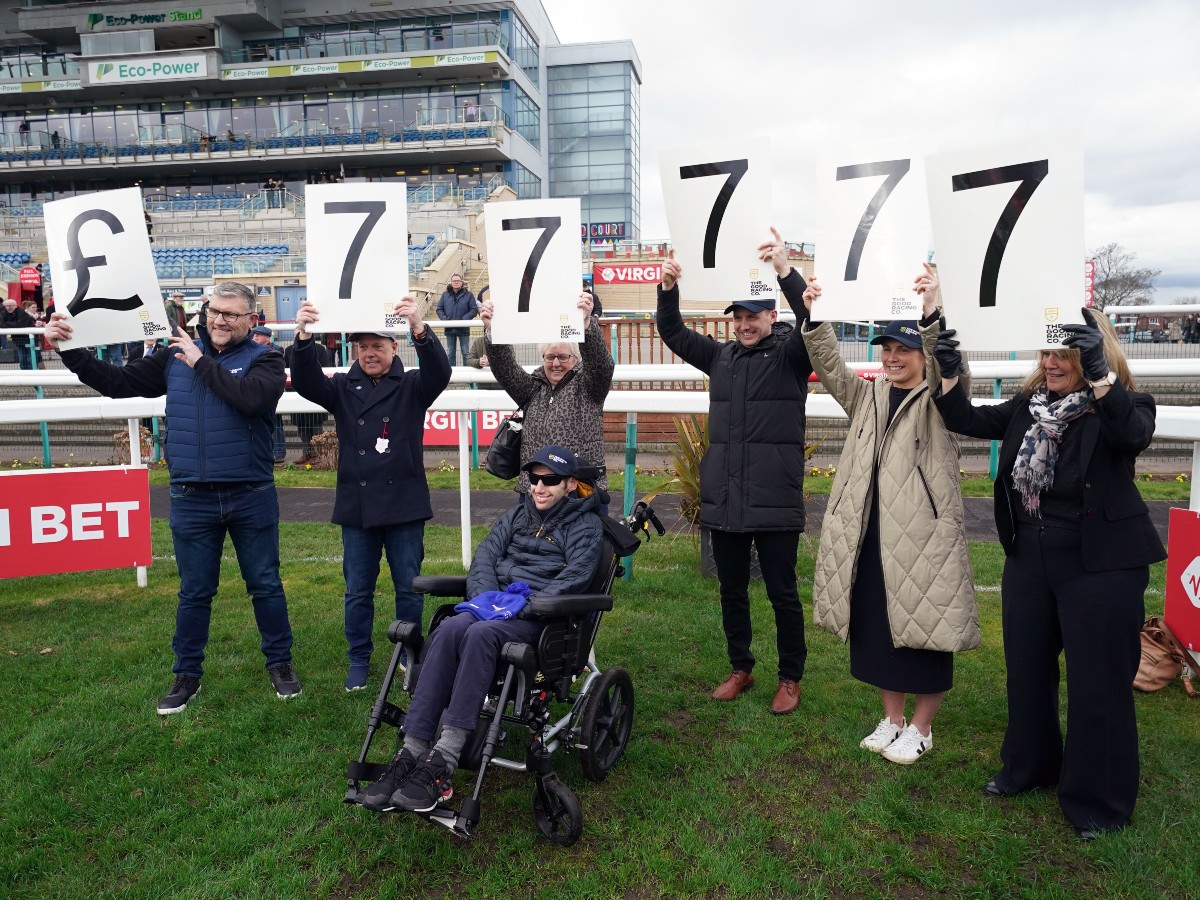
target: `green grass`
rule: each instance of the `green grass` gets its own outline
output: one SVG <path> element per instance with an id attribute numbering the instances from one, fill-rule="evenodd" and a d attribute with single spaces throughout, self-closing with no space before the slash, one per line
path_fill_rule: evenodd
<path id="1" fill-rule="evenodd" d="M 479 834 L 468 842 L 410 815 L 379 816 L 342 803 L 344 766 L 361 744 L 372 696 L 345 693 L 338 530 L 326 525 L 283 525 L 284 566 L 304 695 L 284 705 L 268 688 L 252 617 L 228 546 L 213 618 L 204 690 L 185 713 L 160 719 L 153 704 L 169 683 L 176 574 L 165 524 L 157 520 L 149 589 L 137 589 L 130 571 L 5 580 L 0 597 L 0 772 L 0 894 L 9 897 L 614 897 L 969 896 L 1200 896 L 1195 851 L 1200 822 L 1194 766 L 1200 719 L 1178 685 L 1137 699 L 1142 749 L 1142 790 L 1134 827 L 1091 844 L 1077 842 L 1049 792 L 997 802 L 979 788 L 995 772 L 1005 719 L 998 591 L 1002 558 L 997 544 L 972 545 L 985 639 L 984 648 L 958 657 L 955 687 L 938 718 L 936 749 L 915 767 L 897 767 L 856 747 L 880 716 L 876 695 L 849 676 L 846 648 L 831 635 L 811 628 L 802 707 L 794 717 L 768 713 L 775 662 L 770 609 L 759 585 L 752 591 L 760 683 L 734 704 L 713 703 L 706 694 L 726 673 L 716 585 L 699 577 L 691 538 L 657 539 L 637 553 L 632 582 L 619 582 L 596 649 L 601 665 L 626 667 L 636 683 L 636 720 L 629 750 L 604 784 L 587 783 L 575 758 L 559 756 L 558 772 L 581 798 L 586 828 L 580 843 L 566 850 L 543 841 L 532 820 L 530 779 L 498 770 L 488 777 Z M 460 572 L 457 530 L 429 528 L 426 572 Z M 1155 567 L 1147 608 L 1161 610 L 1162 565 Z M 801 575 L 807 609 L 813 546 L 805 541 Z M 379 621 L 375 680 L 389 650 Z"/>

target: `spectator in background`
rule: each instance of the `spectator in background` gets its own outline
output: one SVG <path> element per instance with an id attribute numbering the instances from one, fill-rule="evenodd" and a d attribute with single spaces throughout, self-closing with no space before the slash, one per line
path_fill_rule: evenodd
<path id="1" fill-rule="evenodd" d="M 282 465 L 286 460 L 286 437 L 282 416 L 276 412 L 274 416 L 275 426 L 273 437 L 273 454 L 275 466 Z M 283 349 L 273 342 L 273 334 L 270 328 L 260 324 L 252 328 L 250 334 L 254 343 L 266 346 L 273 350 L 282 353 Z M 262 316 L 261 309 L 259 322 Z"/>
<path id="2" fill-rule="evenodd" d="M 473 319 L 478 315 L 478 306 L 475 297 L 465 285 L 461 275 L 456 273 L 451 276 L 449 284 L 439 300 L 436 310 L 438 318 L 443 321 L 457 321 Z M 451 327 L 445 329 L 447 354 L 452 366 L 456 364 L 456 342 L 459 346 L 463 366 L 468 364 L 470 327 Z"/>
<path id="3" fill-rule="evenodd" d="M 176 291 L 163 303 L 168 320 L 169 330 L 170 335 L 176 334 L 178 329 L 186 326 L 186 314 L 183 306 L 184 294 L 180 291 Z"/>
<path id="4" fill-rule="evenodd" d="M 469 353 L 466 361 L 468 366 L 478 369 L 490 369 L 490 364 L 487 354 L 488 348 L 486 335 L 482 334 L 471 342 Z M 489 383 L 478 384 L 479 389 L 491 390 L 500 389 L 499 383 Z"/>
<path id="5" fill-rule="evenodd" d="M 291 422 L 297 430 L 302 448 L 302 463 L 316 458 L 317 454 L 312 445 L 312 438 L 323 432 L 326 419 L 325 412 L 316 413 L 295 413 L 290 415 Z M 316 340 L 312 340 L 312 350 L 315 355 L 317 367 L 326 368 L 332 365 L 329 352 L 325 345 Z M 293 367 L 296 344 L 294 340 L 284 351 L 285 365 L 290 371 Z M 287 390 L 296 390 L 293 386 Z"/>
<path id="6" fill-rule="evenodd" d="M 32 328 L 37 327 L 34 320 L 25 309 L 21 308 L 16 299 L 8 298 L 3 301 L 0 313 L 0 328 Z M 12 342 L 16 350 L 19 369 L 36 369 L 35 361 L 29 335 L 11 335 Z"/>
<path id="7" fill-rule="evenodd" d="M 56 128 L 51 135 L 51 141 L 52 147 L 56 150 L 60 148 L 61 144 L 61 136 Z"/>
<path id="8" fill-rule="evenodd" d="M 593 289 L 592 285 L 584 280 L 582 290 L 590 293 L 592 298 L 593 305 L 591 314 L 593 318 L 598 319 L 603 316 L 603 307 L 600 299 Z"/>

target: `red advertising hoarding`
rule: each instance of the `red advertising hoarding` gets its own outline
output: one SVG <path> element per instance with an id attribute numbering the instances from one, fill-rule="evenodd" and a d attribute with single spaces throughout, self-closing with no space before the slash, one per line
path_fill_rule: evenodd
<path id="1" fill-rule="evenodd" d="M 428 447 L 458 446 L 458 411 L 428 410 L 425 415 L 423 444 Z M 475 412 L 479 445 L 483 447 L 489 445 L 502 421 L 512 415 L 513 411 L 503 411 L 484 410 Z"/>
<path id="2" fill-rule="evenodd" d="M 101 467 L 97 468 L 0 472 L 0 578 L 144 566 L 151 565 L 151 543 L 148 474 L 145 467 Z"/>
<path id="3" fill-rule="evenodd" d="M 1181 643 L 1200 661 L 1200 512 L 1173 508 L 1169 511 L 1167 575 L 1166 573 L 1164 619 Z"/>

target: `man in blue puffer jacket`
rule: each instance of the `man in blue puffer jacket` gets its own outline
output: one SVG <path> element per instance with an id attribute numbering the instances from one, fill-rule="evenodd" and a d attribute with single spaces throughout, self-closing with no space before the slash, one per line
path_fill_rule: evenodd
<path id="1" fill-rule="evenodd" d="M 440 622 L 424 647 L 420 677 L 404 720 L 405 743 L 383 776 L 365 790 L 362 806 L 378 811 L 401 809 L 425 813 L 452 796 L 451 776 L 467 739 L 475 727 L 503 645 L 508 642 L 536 643 L 543 623 L 521 617 L 480 620 L 473 612 L 461 612 Z M 538 597 L 585 592 L 596 573 L 604 538 L 597 493 L 584 498 L 574 497 L 578 464 L 575 455 L 565 447 L 550 445 L 539 450 L 525 467 L 530 477 L 530 496 L 504 514 L 476 551 L 467 579 L 467 596 L 471 598 L 524 581 Z M 434 745 L 433 741 L 440 720 L 443 730 Z"/>
<path id="2" fill-rule="evenodd" d="M 273 438 L 276 406 L 285 386 L 283 354 L 250 340 L 255 294 L 247 285 L 225 281 L 215 287 L 199 326 L 200 338 L 195 342 L 179 327 L 169 346 L 121 367 L 102 362 L 83 349 L 61 351 L 62 362 L 86 384 L 105 396 L 116 398 L 166 396 L 166 451 L 171 483 L 170 523 L 181 584 L 173 645 L 176 657 L 172 688 L 158 703 L 157 712 L 163 715 L 182 711 L 199 690 L 212 602 L 217 591 L 225 534 L 230 535 L 252 603 L 271 682 L 281 700 L 300 694 L 302 688 L 292 666 L 292 635 L 279 568 L 278 504 L 273 477 Z M 72 329 L 66 314 L 55 313 L 46 327 L 46 338 L 54 345 L 71 337 Z"/>

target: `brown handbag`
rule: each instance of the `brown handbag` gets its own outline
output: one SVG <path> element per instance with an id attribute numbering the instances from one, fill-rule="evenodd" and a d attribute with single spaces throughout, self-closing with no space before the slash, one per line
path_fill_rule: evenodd
<path id="1" fill-rule="evenodd" d="M 1133 681 L 1133 687 L 1139 691 L 1152 692 L 1164 687 L 1177 677 L 1181 677 L 1188 696 L 1194 699 L 1198 694 L 1192 683 L 1192 672 L 1189 658 L 1165 622 L 1157 616 L 1151 616 L 1145 622 L 1140 632 L 1141 658 L 1138 670 Z"/>

